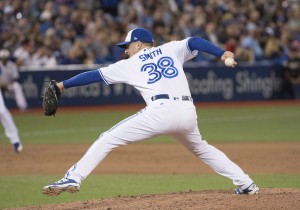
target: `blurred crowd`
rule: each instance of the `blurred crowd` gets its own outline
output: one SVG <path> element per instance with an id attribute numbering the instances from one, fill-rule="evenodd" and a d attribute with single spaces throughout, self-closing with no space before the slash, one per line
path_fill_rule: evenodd
<path id="1" fill-rule="evenodd" d="M 149 0 L 145 1 L 137 0 L 58 0 L 1 0 L 0 5 L 0 25 L 1 35 L 0 44 L 2 49 L 7 49 L 18 66 L 53 66 L 61 64 L 100 64 L 114 62 L 123 58 L 123 50 L 114 45 L 118 42 L 124 40 L 127 32 L 136 27 L 144 27 L 153 31 L 155 38 L 155 45 L 159 45 L 168 41 L 183 39 L 190 36 L 198 36 L 207 39 L 223 48 L 234 52 L 238 61 L 245 62 L 271 61 L 281 63 L 286 62 L 291 51 L 295 53 L 300 59 L 300 5 L 299 0 L 170 0 Z M 214 62 L 215 58 L 206 54 L 201 54 L 192 60 L 198 62 Z"/>

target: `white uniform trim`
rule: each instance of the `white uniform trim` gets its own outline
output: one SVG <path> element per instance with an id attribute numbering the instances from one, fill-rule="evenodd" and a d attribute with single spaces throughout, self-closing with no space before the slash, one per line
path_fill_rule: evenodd
<path id="1" fill-rule="evenodd" d="M 103 75 L 100 68 L 99 70 L 98 68 L 98 70 L 100 74 L 100 75 L 107 86 L 108 84 L 109 86 L 110 82 L 109 84 Z"/>
<path id="2" fill-rule="evenodd" d="M 129 31 L 125 39 L 125 42 L 130 41 L 131 41 L 131 40 L 132 36 L 131 38 L 132 35 L 132 31 L 136 29 L 131 29 L 133 30 Z"/>

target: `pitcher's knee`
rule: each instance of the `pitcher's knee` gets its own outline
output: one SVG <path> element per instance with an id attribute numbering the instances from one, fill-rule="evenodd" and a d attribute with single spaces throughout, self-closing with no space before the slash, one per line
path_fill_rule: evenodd
<path id="1" fill-rule="evenodd" d="M 115 148 L 123 145 L 127 145 L 127 142 L 123 140 L 119 137 L 116 137 L 107 132 L 106 132 L 102 134 L 101 134 L 99 138 L 96 140 L 98 141 L 102 144 L 107 146 L 108 147 Z"/>

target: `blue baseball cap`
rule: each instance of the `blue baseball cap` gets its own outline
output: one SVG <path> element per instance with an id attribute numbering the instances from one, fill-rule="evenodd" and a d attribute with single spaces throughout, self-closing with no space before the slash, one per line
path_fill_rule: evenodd
<path id="1" fill-rule="evenodd" d="M 152 33 L 148 30 L 144 28 L 136 28 L 130 31 L 129 31 L 124 42 L 118 43 L 117 46 L 121 48 L 126 48 L 127 45 L 133 42 L 142 41 L 140 42 L 149 43 L 153 43 L 154 41 Z"/>

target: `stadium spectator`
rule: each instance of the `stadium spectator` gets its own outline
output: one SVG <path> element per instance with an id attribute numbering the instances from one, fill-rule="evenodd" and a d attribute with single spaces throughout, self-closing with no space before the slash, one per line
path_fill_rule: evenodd
<path id="1" fill-rule="evenodd" d="M 270 31 L 269 33 L 270 33 L 265 45 L 264 52 L 264 57 L 267 59 L 278 63 L 281 56 L 282 49 L 280 44 L 280 40 L 278 39 L 274 36 L 274 32 Z"/>
<path id="2" fill-rule="evenodd" d="M 254 60 L 255 61 L 259 61 L 263 59 L 263 50 L 259 43 L 258 39 L 257 38 L 256 30 L 254 29 L 249 29 L 246 33 L 241 39 L 241 46 L 242 48 L 250 50 L 252 56 L 250 61 Z"/>
<path id="3" fill-rule="evenodd" d="M 287 84 L 285 82 L 286 91 L 290 92 L 293 98 L 300 99 L 300 41 L 296 40 L 291 43 L 291 46 L 288 55 L 288 59 L 286 63 L 284 64 L 285 68 L 284 74 Z"/>
<path id="4" fill-rule="evenodd" d="M 21 44 L 14 52 L 13 57 L 15 58 L 17 66 L 28 66 L 32 64 L 30 62 L 31 58 L 31 53 L 32 55 L 34 48 L 32 40 L 26 39 L 25 40 L 21 42 Z"/>
<path id="5" fill-rule="evenodd" d="M 285 40 L 285 33 L 289 32 L 289 41 L 300 38 L 300 2 L 291 0 L 266 0 L 241 1 L 235 0 L 231 1 L 219 0 L 210 1 L 180 0 L 149 0 L 145 1 L 131 0 L 72 1 L 64 0 L 43 0 L 39 1 L 27 0 L 8 0 L 0 2 L 0 28 L 2 35 L 0 46 L 10 50 L 16 58 L 17 65 L 30 65 L 31 56 L 39 51 L 39 43 L 49 46 L 50 41 L 52 48 L 52 53 L 56 59 L 58 64 L 81 63 L 87 62 L 85 57 L 90 57 L 88 63 L 92 62 L 97 63 L 113 62 L 120 58 L 119 50 L 113 51 L 109 47 L 113 39 L 113 33 L 124 37 L 129 28 L 138 27 L 144 27 L 152 30 L 157 40 L 157 45 L 174 39 L 181 39 L 187 36 L 202 36 L 225 47 L 236 52 L 238 61 L 253 62 L 268 60 L 278 62 L 282 61 L 282 56 L 287 54 L 287 44 Z M 199 55 L 193 62 L 212 62 L 211 57 Z M 48 32 L 53 30 L 55 39 L 45 40 Z M 83 47 L 77 47 L 78 42 L 82 42 Z M 91 56 L 97 58 L 92 60 Z"/>
<path id="6" fill-rule="evenodd" d="M 42 66 L 53 67 L 57 65 L 57 62 L 51 46 L 41 45 L 38 49 L 38 51 L 32 55 L 31 60 L 31 66 Z"/>

